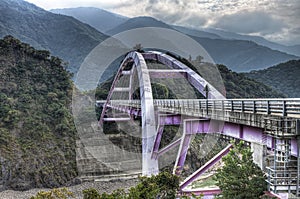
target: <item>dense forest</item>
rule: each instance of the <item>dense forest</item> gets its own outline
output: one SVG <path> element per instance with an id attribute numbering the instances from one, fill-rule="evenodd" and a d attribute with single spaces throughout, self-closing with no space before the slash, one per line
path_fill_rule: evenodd
<path id="1" fill-rule="evenodd" d="M 280 92 L 283 93 L 289 97 L 293 98 L 297 97 L 296 98 L 300 97 L 300 60 L 292 60 L 287 62 L 279 64 L 275 66 L 262 70 L 253 71 L 249 73 L 245 73 L 246 76 L 266 85 L 267 85 Z"/>
<path id="2" fill-rule="evenodd" d="M 48 51 L 36 50 L 32 47 L 10 36 L 6 36 L 0 42 L 0 74 L 1 78 L 0 83 L 0 190 L 9 189 L 23 190 L 35 187 L 53 187 L 65 184 L 77 176 L 75 145 L 75 128 L 70 110 L 71 97 L 73 85 L 71 79 L 71 75 L 64 69 L 62 61 L 59 58 L 51 56 Z"/>
<path id="3" fill-rule="evenodd" d="M 287 97 L 282 93 L 284 92 L 274 90 L 273 88 L 246 76 L 246 75 L 239 73 L 237 73 L 227 68 L 226 66 L 222 65 L 218 65 L 218 68 L 222 77 L 226 90 L 226 97 L 231 99 L 238 98 L 276 98 Z"/>

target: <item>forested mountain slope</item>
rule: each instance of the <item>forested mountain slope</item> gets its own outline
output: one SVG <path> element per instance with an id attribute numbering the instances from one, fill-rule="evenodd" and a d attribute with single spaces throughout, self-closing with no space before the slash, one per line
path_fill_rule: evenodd
<path id="1" fill-rule="evenodd" d="M 256 80 L 257 81 L 265 84 L 270 86 L 274 89 L 280 92 L 285 94 L 289 97 L 295 98 L 295 97 L 299 98 L 300 96 L 300 60 L 290 60 L 292 61 L 285 62 L 263 70 L 252 71 L 249 73 L 245 73 L 246 76 Z"/>
<path id="2" fill-rule="evenodd" d="M 31 47 L 10 36 L 6 36 L 3 40 L 0 40 L 0 148 L 0 190 L 7 189 L 23 190 L 35 187 L 54 187 L 63 185 L 70 181 L 77 176 L 75 144 L 75 128 L 70 110 L 72 88 L 72 84 L 69 73 L 64 69 L 59 58 L 50 56 L 49 51 L 38 51 Z"/>
<path id="3" fill-rule="evenodd" d="M 21 0 L 0 0 L 0 36 L 1 38 L 7 35 L 11 35 L 33 46 L 38 49 L 45 49 L 50 51 L 53 55 L 58 56 L 68 63 L 68 69 L 75 73 L 88 53 L 97 45 L 107 37 L 106 36 L 90 26 L 79 21 L 72 17 L 61 15 L 51 13 L 25 1 Z"/>

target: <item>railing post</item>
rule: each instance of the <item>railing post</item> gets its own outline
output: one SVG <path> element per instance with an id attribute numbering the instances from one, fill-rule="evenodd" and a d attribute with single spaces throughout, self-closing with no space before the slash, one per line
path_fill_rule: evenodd
<path id="1" fill-rule="evenodd" d="M 266 110 L 267 114 L 268 116 L 271 112 L 270 105 L 270 101 L 268 99 L 267 104 L 267 112 Z"/>
<path id="2" fill-rule="evenodd" d="M 206 114 L 208 117 L 208 100 L 206 98 Z"/>
<path id="3" fill-rule="evenodd" d="M 253 104 L 253 113 L 256 113 L 256 101 L 254 99 Z"/>
<path id="4" fill-rule="evenodd" d="M 300 178 L 300 120 L 298 120 L 300 119 L 296 120 L 296 126 L 297 142 L 297 181 L 296 194 L 297 198 L 300 194 L 299 194 Z"/>
<path id="5" fill-rule="evenodd" d="M 234 109 L 234 105 L 232 99 L 231 101 L 231 110 L 233 113 Z"/>
<path id="6" fill-rule="evenodd" d="M 241 112 L 244 112 L 244 101 L 242 99 L 241 104 Z"/>
<path id="7" fill-rule="evenodd" d="M 221 100 L 221 108 L 223 112 L 225 111 L 224 108 L 224 102 L 225 101 Z"/>
<path id="8" fill-rule="evenodd" d="M 282 109 L 282 115 L 283 117 L 287 116 L 286 109 L 286 102 L 284 99 L 282 106 L 283 106 Z"/>

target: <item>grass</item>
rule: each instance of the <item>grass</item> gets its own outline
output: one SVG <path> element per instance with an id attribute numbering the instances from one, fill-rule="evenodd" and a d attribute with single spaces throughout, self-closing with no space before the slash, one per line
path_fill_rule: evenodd
<path id="1" fill-rule="evenodd" d="M 213 179 L 213 175 L 212 175 L 208 177 L 204 179 L 203 179 L 193 182 L 191 186 L 193 189 L 198 188 L 202 188 L 215 187 L 217 182 L 217 181 Z"/>

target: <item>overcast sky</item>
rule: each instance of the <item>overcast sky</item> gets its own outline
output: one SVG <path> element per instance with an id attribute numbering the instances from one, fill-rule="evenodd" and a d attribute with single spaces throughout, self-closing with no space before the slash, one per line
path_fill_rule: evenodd
<path id="1" fill-rule="evenodd" d="M 151 16 L 168 23 L 187 26 L 196 28 L 203 27 L 212 27 L 239 33 L 263 36 L 269 40 L 289 45 L 300 44 L 300 0 L 47 0 L 26 0 L 47 10 L 56 8 L 85 7 L 96 7 L 108 10 L 128 17 L 143 16 Z"/>

